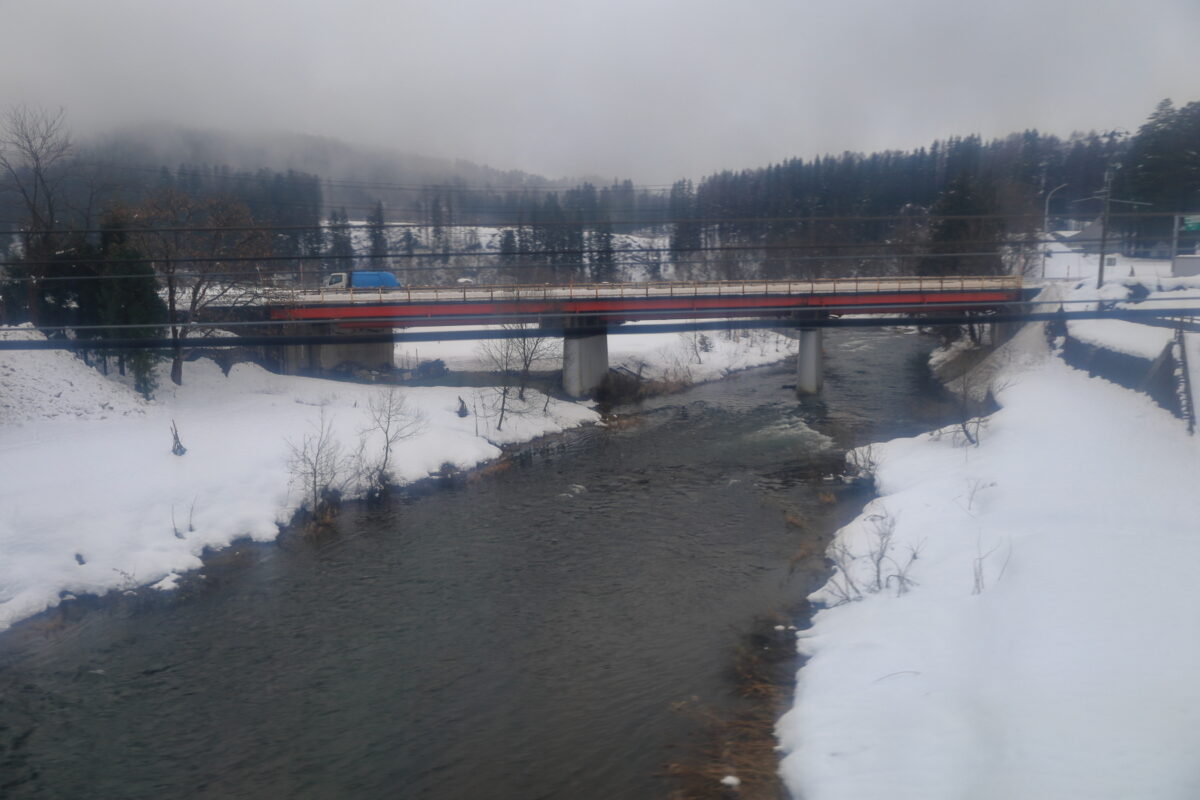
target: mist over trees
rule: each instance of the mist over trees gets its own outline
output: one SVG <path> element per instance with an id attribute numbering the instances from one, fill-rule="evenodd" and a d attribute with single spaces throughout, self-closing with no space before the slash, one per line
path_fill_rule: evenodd
<path id="1" fill-rule="evenodd" d="M 1033 252 L 1046 214 L 1052 228 L 1096 218 L 1106 171 L 1114 171 L 1113 196 L 1149 204 L 1144 211 L 1166 213 L 1200 210 L 1200 101 L 1178 106 L 1164 99 L 1137 132 L 1077 133 L 1065 138 L 1030 130 L 987 142 L 976 136 L 952 137 L 915 150 L 827 155 L 677 181 L 669 187 L 639 187 L 630 180 L 550 180 L 524 173 L 357 148 L 330 140 L 285 135 L 271 138 L 167 129 L 127 132 L 81 146 L 70 135 L 65 112 L 18 106 L 0 115 L 0 244 L 7 259 L 0 280 L 0 322 L 24 322 L 89 337 L 86 326 L 144 325 L 176 330 L 181 320 L 211 318 L 231 293 L 244 299 L 268 287 L 316 287 L 329 272 L 358 268 L 392 269 L 406 285 L 445 284 L 469 278 L 481 283 L 574 283 L 664 279 L 747 280 L 850 276 L 996 274 L 1019 264 L 1015 251 Z M 1171 236 L 1169 216 L 1114 218 L 1110 245 L 1129 254 L 1149 254 Z M 177 334 L 173 375 L 177 379 L 187 343 Z M 167 231 L 201 223 L 219 230 L 193 233 Z M 106 295 L 95 288 L 117 279 Z"/>

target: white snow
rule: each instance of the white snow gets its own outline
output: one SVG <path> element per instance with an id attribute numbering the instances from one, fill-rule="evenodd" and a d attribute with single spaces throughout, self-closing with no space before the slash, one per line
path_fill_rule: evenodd
<path id="1" fill-rule="evenodd" d="M 1085 253 L 1057 240 L 1051 240 L 1042 245 L 1046 255 L 1044 262 L 1044 278 L 1049 279 L 1066 279 L 1095 278 L 1099 268 L 1099 253 Z M 1128 278 L 1165 278 L 1171 276 L 1171 261 L 1167 259 L 1156 259 L 1128 257 L 1118 253 L 1109 252 L 1106 257 L 1107 265 L 1105 269 L 1106 281 Z M 1115 238 L 1109 245 L 1110 249 L 1115 248 L 1117 244 Z M 1041 265 L 1037 266 L 1036 275 L 1042 275 Z"/>
<path id="2" fill-rule="evenodd" d="M 289 485 L 288 441 L 299 443 L 325 413 L 345 450 L 356 449 L 371 399 L 386 387 L 276 375 L 250 364 L 235 364 L 227 378 L 211 360 L 185 364 L 183 387 L 175 388 L 164 375 L 155 402 L 146 403 L 128 387 L 61 351 L 0 351 L 0 459 L 5 466 L 0 484 L 0 629 L 58 603 L 60 592 L 91 593 L 150 584 L 166 589 L 174 585 L 174 575 L 200 566 L 203 548 L 225 546 L 241 536 L 270 541 L 302 501 L 301 493 Z M 544 396 L 532 391 L 522 413 L 510 413 L 499 431 L 492 389 L 432 387 L 399 389 L 409 407 L 425 419 L 420 434 L 396 445 L 394 476 L 404 484 L 425 477 L 446 463 L 464 469 L 500 455 L 500 447 L 598 420 L 598 414 L 583 404 L 552 400 L 543 415 Z M 188 451 L 182 458 L 170 453 L 173 420 Z M 459 397 L 482 414 L 459 418 L 456 413 Z M 380 446 L 377 433 L 367 438 L 368 454 Z"/>
<path id="3" fill-rule="evenodd" d="M 776 362 L 796 353 L 796 341 L 783 334 L 768 330 L 733 330 L 678 333 L 612 333 L 607 337 L 610 367 L 623 367 L 651 379 L 677 379 L 695 383 L 716 379 L 742 369 Z M 491 369 L 489 361 L 481 351 L 479 342 L 472 340 L 441 340 L 396 343 L 395 364 L 411 368 L 425 361 L 441 359 L 450 370 L 483 371 Z M 470 327 L 410 328 L 414 331 L 470 330 Z M 560 363 L 552 360 L 533 367 L 537 369 L 557 369 Z M 639 324 L 621 325 L 621 331 L 637 331 Z M 668 324 L 679 320 L 662 320 L 652 324 Z"/>
<path id="4" fill-rule="evenodd" d="M 1200 283 L 1195 279 L 1167 279 L 1145 281 L 1152 287 L 1163 287 L 1151 291 L 1140 301 L 1130 300 L 1134 286 L 1141 282 L 1136 279 L 1124 279 L 1107 282 L 1098 290 L 1091 281 L 1082 281 L 1062 292 L 1068 311 L 1096 310 L 1102 301 L 1117 308 L 1162 309 L 1200 308 Z M 1067 321 L 1068 334 L 1074 339 L 1098 347 L 1152 361 L 1158 358 L 1174 337 L 1173 328 L 1119 320 L 1093 319 L 1080 319 Z M 1051 301 L 1043 310 L 1053 307 Z"/>
<path id="5" fill-rule="evenodd" d="M 730 330 L 666 334 L 630 333 L 609 336 L 609 351 L 610 365 L 623 367 L 648 378 L 700 382 L 716 379 L 740 370 L 776 362 L 796 353 L 797 341 L 783 334 L 769 330 Z"/>
<path id="6" fill-rule="evenodd" d="M 203 549 L 224 547 L 240 537 L 271 541 L 303 501 L 288 471 L 289 442 L 299 444 L 325 414 L 345 451 L 354 450 L 367 423 L 367 404 L 387 387 L 276 375 L 253 365 L 237 364 L 226 377 L 214 363 L 204 359 L 184 365 L 184 385 L 176 388 L 162 373 L 154 402 L 146 402 L 115 375 L 106 377 L 67 352 L 51 351 L 0 351 L 0 456 L 6 466 L 0 485 L 0 629 L 58 603 L 61 593 L 84 594 L 149 585 L 166 590 L 176 587 L 180 574 L 200 566 Z M 531 391 L 524 406 L 509 399 L 509 414 L 500 430 L 494 389 L 410 386 L 399 390 L 410 408 L 424 418 L 422 433 L 397 445 L 392 473 L 401 484 L 418 480 L 448 464 L 463 469 L 499 456 L 500 446 L 598 421 L 598 414 L 584 404 L 551 400 L 544 414 L 545 395 Z M 796 351 L 794 340 L 773 332 L 723 332 L 611 335 L 609 360 L 650 377 L 697 381 L 718 378 L 735 370 L 777 361 Z M 489 370 L 476 340 L 398 343 L 395 363 L 405 367 L 438 357 L 454 370 Z M 179 458 L 170 453 L 172 421 L 177 425 L 187 454 Z M 40 337 L 27 328 L 0 329 L 1 337 Z M 463 419 L 457 415 L 460 396 L 472 413 Z M 378 435 L 368 437 L 368 454 L 379 447 Z M 570 498 L 587 491 L 583 486 L 571 486 Z M 557 368 L 549 361 L 534 368 Z"/>
<path id="7" fill-rule="evenodd" d="M 1195 577 L 1200 560 L 1200 448 L 1181 423 L 1146 397 L 1072 369 L 1047 350 L 1041 326 L 1029 326 L 997 356 L 1002 365 L 993 382 L 1002 409 L 982 422 L 979 447 L 968 446 L 957 427 L 871 447 L 880 496 L 837 536 L 829 555 L 842 566 L 813 599 L 827 604 L 799 636 L 799 649 L 810 658 L 800 670 L 795 707 L 779 722 L 783 775 L 793 795 L 811 800 L 941 799 L 1192 798 L 1200 781 L 1195 758 L 1200 738 L 1200 586 Z M 891 532 L 878 574 L 871 562 Z"/>
<path id="8" fill-rule="evenodd" d="M 1174 333 L 1171 328 L 1153 326 L 1118 320 L 1083 319 L 1085 320 L 1072 320 L 1067 323 L 1069 335 L 1076 340 L 1099 347 L 1152 361 L 1156 359 L 1173 339 Z"/>

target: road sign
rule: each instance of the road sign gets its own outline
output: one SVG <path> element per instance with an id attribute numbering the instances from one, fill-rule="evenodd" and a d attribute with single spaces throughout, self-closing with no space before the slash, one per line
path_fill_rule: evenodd
<path id="1" fill-rule="evenodd" d="M 1200 215 L 1186 215 L 1182 217 L 1181 231 L 1200 231 Z"/>

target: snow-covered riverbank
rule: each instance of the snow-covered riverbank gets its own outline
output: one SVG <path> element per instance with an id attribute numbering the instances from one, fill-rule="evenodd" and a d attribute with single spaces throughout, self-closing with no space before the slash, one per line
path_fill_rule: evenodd
<path id="1" fill-rule="evenodd" d="M 835 540 L 830 552 L 839 569 L 815 599 L 825 603 L 798 641 L 808 660 L 800 670 L 794 709 L 779 722 L 784 777 L 794 794 L 807 800 L 1194 797 L 1200 780 L 1193 755 L 1200 746 L 1200 590 L 1194 576 L 1200 560 L 1200 445 L 1180 421 L 1144 396 L 1065 366 L 1047 344 L 1041 326 L 1030 326 L 993 357 L 1004 360 L 991 385 L 1002 408 L 982 422 L 975 447 L 954 427 L 861 450 L 874 464 L 879 496 Z"/>
<path id="2" fill-rule="evenodd" d="M 271 541 L 304 500 L 288 466 L 290 447 L 315 431 L 323 414 L 344 451 L 355 451 L 364 440 L 368 458 L 382 446 L 380 434 L 369 432 L 368 408 L 388 387 L 277 375 L 250 364 L 235 365 L 227 376 L 208 359 L 187 364 L 182 388 L 161 376 L 154 402 L 146 402 L 121 380 L 104 376 L 64 351 L 8 351 L 0 353 L 0 562 L 0 629 L 57 604 L 64 594 L 95 593 L 147 585 L 170 588 L 179 573 L 200 567 L 203 550 L 223 547 L 242 537 Z M 418 434 L 397 443 L 391 459 L 393 477 L 402 484 L 419 480 L 444 467 L 468 468 L 499 456 L 501 447 L 600 420 L 589 404 L 563 401 L 529 390 L 525 404 L 509 399 L 501 428 L 496 390 L 476 387 L 400 387 L 408 411 L 420 419 Z M 642 334 L 614 337 L 612 361 L 656 378 L 671 376 L 688 381 L 710 380 L 746 367 L 777 361 L 794 351 L 794 341 L 772 332 L 713 333 L 705 334 Z M 474 340 L 420 344 L 419 360 L 443 358 L 451 368 L 486 371 L 490 366 Z M 171 422 L 176 423 L 187 453 L 181 457 L 172 454 Z M 399 345 L 396 363 L 419 356 Z M 7 328 L 0 336 L 27 337 L 31 332 Z M 459 417 L 460 397 L 470 413 Z"/>
<path id="3" fill-rule="evenodd" d="M 147 403 L 125 385 L 94 370 L 62 351 L 16 351 L 0 354 L 0 459 L 4 465 L 0 500 L 0 629 L 57 603 L 61 593 L 94 593 L 155 583 L 199 566 L 203 549 L 224 547 L 241 536 L 270 541 L 303 501 L 288 469 L 289 442 L 299 444 L 325 414 L 345 452 L 357 449 L 371 401 L 387 387 L 276 375 L 250 364 L 235 365 L 227 377 L 209 360 L 187 364 L 182 388 L 163 380 L 154 402 Z M 431 387 L 399 389 L 408 409 L 421 419 L 418 434 L 397 444 L 392 459 L 394 478 L 402 484 L 418 480 L 447 464 L 465 469 L 500 455 L 500 447 L 599 420 L 587 404 L 559 401 L 531 391 L 524 409 L 509 408 L 502 430 L 483 390 Z M 175 422 L 188 452 L 181 458 L 172 454 L 171 422 Z M 382 445 L 378 434 L 366 434 L 368 454 Z M 457 416 L 460 396 L 475 409 L 466 417 Z"/>

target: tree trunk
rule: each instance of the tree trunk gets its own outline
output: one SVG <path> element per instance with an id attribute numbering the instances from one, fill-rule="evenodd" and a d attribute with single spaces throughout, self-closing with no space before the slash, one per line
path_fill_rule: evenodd
<path id="1" fill-rule="evenodd" d="M 173 329 L 172 363 L 170 376 L 173 383 L 178 386 L 182 384 L 182 375 L 183 357 L 182 338 L 177 334 L 177 329 Z"/>

